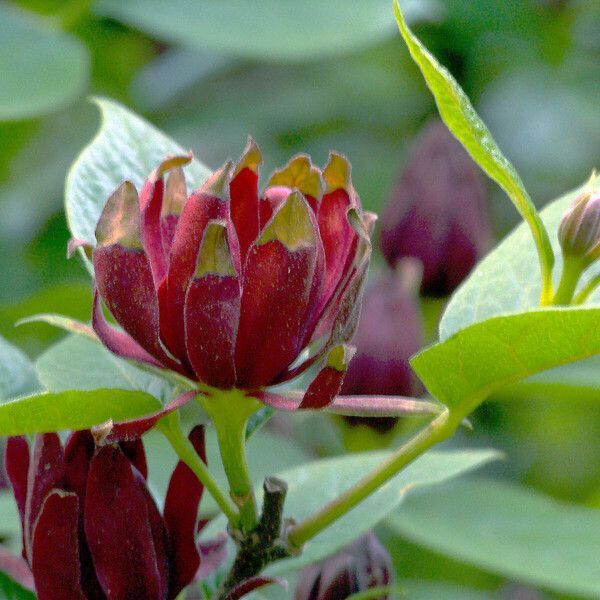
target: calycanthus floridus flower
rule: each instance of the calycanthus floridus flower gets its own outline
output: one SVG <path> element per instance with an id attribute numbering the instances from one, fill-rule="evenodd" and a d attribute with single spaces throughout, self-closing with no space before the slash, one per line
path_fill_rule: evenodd
<path id="1" fill-rule="evenodd" d="M 250 139 L 237 165 L 228 162 L 188 196 L 183 169 L 192 156 L 167 157 L 148 177 L 139 194 L 131 182 L 126 181 L 109 197 L 96 228 L 97 245 L 92 252 L 96 281 L 93 327 L 104 344 L 114 353 L 178 373 L 205 386 L 222 390 L 237 388 L 282 408 L 321 408 L 331 403 L 339 390 L 353 349 L 348 345 L 357 323 L 361 295 L 371 251 L 369 236 L 376 216 L 363 210 L 351 182 L 349 161 L 333 152 L 323 170 L 313 165 L 307 155 L 298 155 L 271 175 L 262 194 L 258 188 L 258 168 L 262 160 L 258 146 Z M 293 379 L 316 364 L 322 367 L 302 398 L 284 399 L 264 389 Z M 103 315 L 102 300 L 122 329 L 111 327 Z"/>

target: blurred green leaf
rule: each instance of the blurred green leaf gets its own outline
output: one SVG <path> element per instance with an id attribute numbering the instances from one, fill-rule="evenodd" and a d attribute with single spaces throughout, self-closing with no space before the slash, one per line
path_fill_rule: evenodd
<path id="1" fill-rule="evenodd" d="M 10 551 L 16 553 L 21 551 L 21 526 L 20 519 L 16 503 L 11 490 L 7 489 L 0 489 L 0 514 L 2 517 L 0 520 L 0 537 L 2 544 Z"/>
<path id="2" fill-rule="evenodd" d="M 85 390 L 90 391 L 100 388 L 112 388 L 146 392 L 164 401 L 168 398 L 169 386 L 165 381 L 135 366 L 113 354 L 100 344 L 80 335 L 70 335 L 54 345 L 38 358 L 35 366 L 41 383 L 49 392 L 62 392 L 70 390 Z"/>
<path id="3" fill-rule="evenodd" d="M 0 338 L 0 402 L 23 395 L 27 394 L 39 389 L 36 373 L 32 364 L 24 353 L 1 337 Z"/>
<path id="4" fill-rule="evenodd" d="M 469 325 L 501 314 L 525 311 L 537 307 L 540 292 L 539 279 L 539 267 L 535 259 L 535 248 L 529 232 L 525 224 L 521 224 L 508 236 L 480 263 L 454 295 L 448 305 L 440 323 L 440 339 L 444 340 Z M 557 238 L 558 226 L 563 213 L 586 186 L 582 187 L 556 200 L 542 211 L 541 217 L 550 233 L 556 257 L 555 274 L 559 277 L 562 266 L 562 258 Z M 600 272 L 600 262 L 587 270 L 582 279 L 582 285 L 593 276 Z M 591 296 L 589 304 L 600 304 L 600 290 Z M 595 180 L 594 186 L 600 186 L 600 177 Z"/>
<path id="5" fill-rule="evenodd" d="M 105 203 L 111 193 L 126 179 L 131 180 L 139 190 L 146 178 L 166 155 L 182 153 L 186 151 L 148 122 L 118 103 L 107 99 L 98 98 L 94 100 L 102 112 L 102 122 L 100 130 L 90 144 L 85 148 L 72 166 L 66 181 L 65 197 L 67 220 L 73 237 L 95 244 L 94 230 Z M 186 169 L 186 179 L 189 186 L 196 187 L 207 177 L 208 169 L 195 159 Z"/>
<path id="6" fill-rule="evenodd" d="M 433 490 L 427 494 L 417 493 L 407 499 L 402 508 L 387 521 L 399 534 L 417 543 L 515 580 L 541 586 L 564 593 L 595 597 L 600 596 L 600 574 L 597 563 L 597 549 L 600 544 L 600 522 L 597 511 L 570 504 L 561 503 L 530 490 L 493 480 L 476 480 L 453 483 Z"/>
<path id="7" fill-rule="evenodd" d="M 266 574 L 282 574 L 321 559 L 347 544 L 379 522 L 402 503 L 407 493 L 415 487 L 435 484 L 480 466 L 498 458 L 500 454 L 492 450 L 462 450 L 445 452 L 431 451 L 418 458 L 404 470 L 381 487 L 364 501 L 306 544 L 300 557 L 277 562 L 266 569 Z M 301 520 L 332 500 L 388 457 L 389 452 L 369 452 L 319 460 L 281 472 L 276 475 L 288 483 L 288 494 L 286 502 L 286 516 Z M 210 525 L 210 532 L 214 533 L 225 528 L 225 521 L 220 518 Z M 257 495 L 262 497 L 262 491 L 257 489 Z"/>
<path id="8" fill-rule="evenodd" d="M 600 354 L 600 309 L 585 307 L 554 307 L 543 309 L 532 309 L 527 312 L 495 317 L 468 326 L 444 341 L 425 349 L 411 360 L 412 367 L 435 398 L 450 407 L 474 408 L 488 396 L 494 392 L 539 372 Z"/>
<path id="9" fill-rule="evenodd" d="M 294 61 L 328 57 L 362 49 L 380 42 L 393 35 L 394 25 L 388 0 L 347 0 L 341 3 L 336 0 L 307 0 L 300 2 L 289 0 L 237 0 L 225 3 L 218 0 L 205 0 L 200 3 L 189 0 L 172 0 L 168 3 L 157 0 L 131 0 L 125 3 L 117 0 L 96 0 L 96 12 L 120 20 L 162 40 L 238 57 L 276 61 Z M 439 14 L 437 4 L 428 0 L 403 0 L 402 5 L 411 20 Z"/>
<path id="10" fill-rule="evenodd" d="M 4 600 L 35 600 L 36 596 L 31 591 L 27 590 L 10 578 L 7 574 L 0 572 L 0 597 Z"/>
<path id="11" fill-rule="evenodd" d="M 516 170 L 497 145 L 487 127 L 477 114 L 469 99 L 449 72 L 437 62 L 407 26 L 399 7 L 398 0 L 394 0 L 394 8 L 399 28 L 413 58 L 420 68 L 427 83 L 435 98 L 441 116 L 450 130 L 464 146 L 482 169 L 506 191 L 516 208 L 528 224 L 534 237 L 542 270 L 543 292 L 545 300 L 551 291 L 552 266 L 554 258 L 546 230 Z"/>
<path id="12" fill-rule="evenodd" d="M 159 410 L 162 406 L 156 398 L 144 392 L 115 389 L 99 389 L 92 391 L 71 390 L 57 393 L 43 393 L 22 398 L 0 405 L 0 435 L 7 436 L 51 432 L 70 429 L 75 430 L 88 429 L 95 425 L 101 424 L 111 419 L 116 422 L 141 417 Z"/>
<path id="13" fill-rule="evenodd" d="M 2 84 L 0 88 L 0 120 L 8 120 L 29 118 L 50 112 L 68 104 L 83 92 L 88 79 L 88 58 L 86 49 L 76 38 L 52 27 L 51 21 L 45 22 L 32 14 L 20 11 L 4 2 L 0 7 L 0 71 L 2 75 Z"/>

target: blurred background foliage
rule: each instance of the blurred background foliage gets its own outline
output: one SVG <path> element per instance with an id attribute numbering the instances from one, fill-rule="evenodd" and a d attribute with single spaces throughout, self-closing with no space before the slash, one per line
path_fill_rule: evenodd
<path id="1" fill-rule="evenodd" d="M 212 168 L 239 155 L 249 133 L 258 141 L 265 156 L 264 174 L 301 150 L 323 164 L 330 148 L 346 153 L 353 165 L 353 180 L 365 207 L 378 213 L 388 199 L 414 136 L 435 113 L 434 103 L 398 35 L 389 0 L 225 0 L 18 0 L 0 3 L 0 333 L 34 357 L 60 334 L 45 325 L 12 326 L 19 318 L 39 312 L 60 312 L 86 320 L 90 313 L 89 279 L 81 265 L 64 257 L 68 235 L 62 210 L 63 184 L 68 167 L 99 126 L 97 109 L 85 100 L 90 94 L 114 97 L 158 125 Z M 405 0 L 403 5 L 419 37 L 460 81 L 539 206 L 585 180 L 600 158 L 600 2 L 593 0 Z M 592 505 L 600 505 L 600 407 L 536 398 L 527 403 L 487 403 L 474 417 L 475 432 L 462 432 L 451 444 L 490 445 L 504 449 L 509 459 L 489 473 L 508 477 L 561 498 Z M 502 591 L 493 597 L 542 598 L 508 585 L 496 575 L 424 549 L 388 531 L 381 532 L 394 554 L 402 578 L 451 581 L 456 585 Z M 333 453 L 391 443 L 403 426 L 382 437 L 367 429 L 307 417 L 277 422 L 272 435 L 297 433 L 297 454 Z M 501 192 L 489 185 L 489 206 L 495 235 L 499 238 L 517 222 L 517 215 Z M 423 305 L 430 337 L 443 302 L 431 300 Z M 383 262 L 375 255 L 375 270 Z"/>

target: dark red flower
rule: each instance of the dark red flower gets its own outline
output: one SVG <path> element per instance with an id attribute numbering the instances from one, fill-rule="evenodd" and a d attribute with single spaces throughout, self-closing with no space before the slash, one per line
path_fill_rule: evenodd
<path id="1" fill-rule="evenodd" d="M 119 600 L 138 598 L 153 600 L 172 600 L 192 581 L 200 565 L 200 554 L 196 543 L 198 507 L 203 487 L 184 463 L 179 463 L 171 478 L 162 517 L 146 485 L 147 467 L 141 440 L 98 446 L 90 430 L 72 433 L 63 449 L 57 433 L 37 435 L 31 453 L 24 437 L 10 437 L 7 449 L 7 469 L 21 518 L 23 534 L 23 555 L 32 571 L 37 597 L 41 600 Z M 204 460 L 204 429 L 198 426 L 190 433 L 190 441 Z"/>
<path id="2" fill-rule="evenodd" d="M 410 288 L 411 284 L 400 270 L 396 272 L 386 270 L 378 275 L 377 279 L 365 292 L 360 320 L 353 341 L 356 351 L 344 378 L 341 393 L 347 395 L 417 396 L 423 392 L 422 385 L 412 370 L 409 363 L 410 357 L 421 349 L 424 336 L 422 319 L 417 299 Z M 349 417 L 350 422 L 358 421 L 380 429 L 386 429 L 394 424 L 395 419 L 365 419 L 358 417 Z"/>
<path id="3" fill-rule="evenodd" d="M 373 533 L 369 532 L 335 554 L 320 562 L 305 568 L 300 574 L 295 594 L 295 600 L 343 600 L 359 592 L 363 592 L 370 589 L 390 585 L 392 577 L 392 567 L 389 555 Z M 383 594 L 377 600 L 386 600 L 389 595 Z"/>
<path id="4" fill-rule="evenodd" d="M 349 162 L 334 152 L 322 172 L 305 155 L 299 155 L 271 176 L 261 195 L 258 189 L 258 168 L 262 155 L 251 139 L 236 166 L 228 162 L 188 196 L 182 170 L 190 156 L 169 157 L 150 174 L 139 195 L 131 182 L 125 182 L 110 196 L 96 228 L 97 246 L 92 250 L 97 289 L 93 320 L 94 328 L 108 349 L 123 356 L 172 370 L 209 386 L 224 389 L 233 387 L 253 391 L 294 378 L 315 363 L 324 363 L 325 373 L 318 375 L 309 404 L 326 405 L 341 382 L 333 382 L 330 369 L 345 369 L 346 344 L 354 333 L 361 292 L 370 254 L 369 231 L 375 216 L 363 212 L 351 183 Z M 124 331 L 112 328 L 103 317 L 102 300 Z M 297 360 L 308 346 L 313 351 L 301 361 Z M 169 170 L 167 183 L 162 177 Z"/>
<path id="5" fill-rule="evenodd" d="M 450 294 L 465 278 L 478 260 L 490 248 L 491 234 L 487 216 L 485 189 L 477 166 L 441 121 L 435 121 L 426 127 L 416 143 L 389 202 L 382 215 L 381 245 L 384 256 L 393 268 L 402 257 L 415 257 L 423 263 L 422 293 L 426 295 L 443 296 Z"/>

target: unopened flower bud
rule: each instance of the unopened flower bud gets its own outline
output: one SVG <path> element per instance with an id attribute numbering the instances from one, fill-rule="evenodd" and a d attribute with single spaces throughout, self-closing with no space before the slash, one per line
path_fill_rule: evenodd
<path id="1" fill-rule="evenodd" d="M 404 259 L 395 272 L 387 271 L 380 274 L 374 284 L 366 290 L 358 327 L 352 343 L 358 349 L 348 368 L 341 393 L 345 395 L 383 395 L 416 396 L 422 392 L 422 385 L 410 367 L 409 358 L 422 347 L 424 335 L 422 319 L 414 287 L 418 287 L 418 276 L 412 277 L 416 261 Z M 350 424 L 363 423 L 381 431 L 391 428 L 396 423 L 396 418 L 379 418 L 347 417 Z"/>
<path id="2" fill-rule="evenodd" d="M 369 532 L 335 554 L 320 562 L 305 568 L 300 574 L 299 581 L 295 594 L 295 600 L 343 600 L 356 593 L 383 586 L 389 585 L 392 578 L 392 569 L 390 556 L 373 533 Z M 388 595 L 379 596 L 377 600 L 386 600 Z"/>
<path id="3" fill-rule="evenodd" d="M 583 269 L 600 257 L 600 191 L 593 191 L 588 190 L 577 198 L 563 216 L 558 231 L 558 237 L 565 258 L 569 258 L 577 260 Z"/>
<path id="4" fill-rule="evenodd" d="M 381 245 L 383 253 L 390 265 L 394 266 L 403 257 L 413 256 L 424 264 L 421 291 L 424 295 L 447 296 L 459 285 L 490 246 L 491 234 L 487 216 L 485 188 L 479 171 L 474 162 L 441 121 L 436 121 L 428 125 L 417 141 L 382 217 Z"/>

